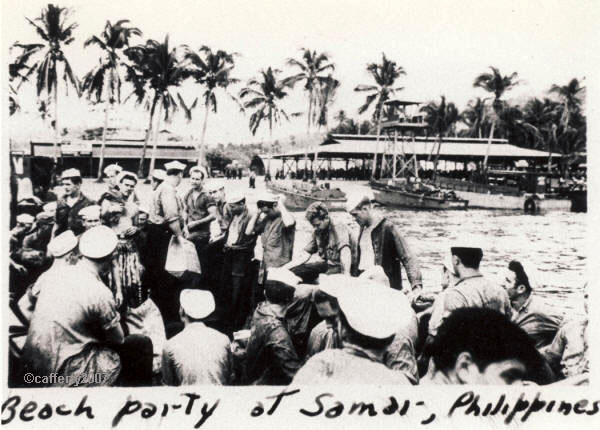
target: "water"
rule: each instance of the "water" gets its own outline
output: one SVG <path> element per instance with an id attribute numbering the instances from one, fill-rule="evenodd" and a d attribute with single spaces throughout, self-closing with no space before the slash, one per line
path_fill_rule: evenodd
<path id="1" fill-rule="evenodd" d="M 481 270 L 490 280 L 498 280 L 511 259 L 522 261 L 533 283 L 534 293 L 542 297 L 546 303 L 560 313 L 583 314 L 583 286 L 585 282 L 586 257 L 585 252 L 586 214 L 556 211 L 540 215 L 526 215 L 518 211 L 498 211 L 478 210 L 456 211 L 418 211 L 391 209 L 385 208 L 385 216 L 398 225 L 409 245 L 418 258 L 421 268 L 425 290 L 440 291 L 441 268 L 445 256 L 451 246 L 463 238 L 476 241 L 482 246 L 484 253 Z M 257 180 L 257 189 L 248 189 L 248 179 L 234 180 L 215 179 L 224 182 L 226 193 L 241 191 L 246 195 L 248 204 L 254 211 L 257 197 L 265 188 L 261 178 Z M 304 216 L 304 212 L 296 212 L 297 228 L 294 254 L 298 253 L 310 239 L 312 228 Z M 348 194 L 365 192 L 367 188 L 364 183 L 344 181 L 332 181 L 332 187 L 339 187 Z M 347 212 L 334 212 L 332 216 L 334 220 L 345 223 L 353 233 L 358 234 L 358 226 Z M 98 198 L 103 186 L 86 181 L 83 188 L 91 198 Z M 149 197 L 149 185 L 139 185 L 139 194 L 143 200 Z M 180 187 L 184 188 L 188 185 L 185 180 Z M 403 285 L 409 285 L 406 279 Z"/>

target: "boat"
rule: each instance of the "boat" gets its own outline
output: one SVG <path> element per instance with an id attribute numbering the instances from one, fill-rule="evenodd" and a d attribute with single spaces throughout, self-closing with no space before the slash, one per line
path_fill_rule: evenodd
<path id="1" fill-rule="evenodd" d="M 498 172 L 490 172 L 487 184 L 473 181 L 461 180 L 439 176 L 429 184 L 444 190 L 453 191 L 459 198 L 469 200 L 469 208 L 476 209 L 520 210 L 530 213 L 534 213 L 557 210 L 562 211 L 570 211 L 573 207 L 572 199 L 568 195 L 563 196 L 553 193 L 544 193 L 540 187 L 545 186 L 545 181 L 538 182 L 537 177 L 530 175 L 521 175 L 522 178 L 527 178 L 518 185 L 499 184 L 498 179 L 514 176 L 515 172 L 506 173 Z"/>
<path id="2" fill-rule="evenodd" d="M 345 206 L 347 201 L 346 194 L 338 188 L 332 188 L 328 182 L 323 182 L 319 184 L 305 182 L 298 180 L 273 180 L 266 183 L 267 188 L 272 192 L 276 194 L 282 194 L 286 196 L 286 208 L 293 210 L 305 210 L 311 204 L 315 202 L 323 202 L 330 211 L 338 211 L 345 210 Z"/>
<path id="3" fill-rule="evenodd" d="M 444 192 L 438 189 L 419 184 L 412 184 L 408 182 L 395 180 L 383 181 L 371 181 L 370 186 L 373 192 L 375 200 L 382 204 L 396 207 L 420 210 L 447 210 L 451 209 L 466 210 L 470 202 L 464 199 L 460 199 L 452 192 Z"/>

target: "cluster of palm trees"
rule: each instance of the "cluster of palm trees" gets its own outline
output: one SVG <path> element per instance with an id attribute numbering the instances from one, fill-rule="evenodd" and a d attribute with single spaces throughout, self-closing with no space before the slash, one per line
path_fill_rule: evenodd
<path id="1" fill-rule="evenodd" d="M 132 44 L 132 39 L 143 35 L 139 28 L 129 26 L 129 21 L 107 22 L 101 34 L 88 37 L 83 46 L 95 45 L 103 51 L 97 65 L 80 80 L 75 76 L 63 48 L 74 42 L 73 31 L 78 25 L 71 21 L 71 10 L 49 4 L 36 19 L 26 19 L 35 29 L 42 41 L 30 44 L 14 43 L 12 49 L 19 51 L 9 66 L 9 101 L 11 114 L 19 110 L 18 91 L 23 82 L 34 82 L 39 99 L 47 106 L 52 105 L 56 158 L 59 139 L 58 115 L 59 85 L 66 91 L 71 88 L 94 104 L 103 104 L 105 111 L 101 156 L 98 175 L 101 176 L 109 118 L 116 105 L 131 100 L 148 110 L 148 120 L 138 173 L 143 176 L 147 147 L 152 139 L 156 146 L 161 121 L 169 121 L 177 111 L 182 111 L 188 123 L 192 121 L 194 111 L 200 104 L 205 108 L 198 145 L 198 163 L 206 165 L 205 138 L 210 111 L 217 113 L 219 92 L 236 101 L 243 112 L 250 111 L 249 128 L 253 135 L 261 125 L 267 125 L 271 138 L 273 128 L 291 117 L 306 115 L 307 132 L 328 130 L 329 109 L 341 83 L 332 74 L 336 69 L 329 55 L 305 48 L 301 49 L 299 58 L 289 58 L 285 65 L 293 71 L 288 77 L 280 69 L 269 67 L 262 70 L 235 95 L 229 89 L 240 81 L 233 76 L 237 54 L 202 46 L 196 51 L 185 45 L 171 46 L 167 35 L 162 42 L 148 39 L 145 43 Z M 530 100 L 525 106 L 512 106 L 501 98 L 518 83 L 517 73 L 505 77 L 493 66 L 490 73 L 478 75 L 473 84 L 490 93 L 490 98 L 473 100 L 462 113 L 442 96 L 441 102 L 430 102 L 422 108 L 432 133 L 440 138 L 451 133 L 479 137 L 505 137 L 529 146 L 568 153 L 585 146 L 585 118 L 582 108 L 583 88 L 577 78 L 564 86 L 553 86 L 549 91 L 559 99 Z M 378 135 L 385 116 L 385 102 L 395 97 L 403 88 L 396 83 L 406 73 L 403 68 L 382 54 L 381 62 L 368 64 L 366 69 L 375 84 L 359 85 L 353 90 L 367 94 L 357 113 L 362 114 L 373 107 L 372 122 L 357 123 L 341 111 L 335 117 L 338 123 L 334 131 L 365 133 L 372 125 Z M 299 83 L 308 98 L 306 113 L 287 113 L 283 106 L 284 100 Z M 187 101 L 178 90 L 189 78 L 203 89 L 201 96 Z M 124 81 L 133 90 L 125 97 L 121 96 Z M 151 152 L 150 171 L 154 165 L 155 150 Z M 459 122 L 465 126 L 457 132 Z"/>

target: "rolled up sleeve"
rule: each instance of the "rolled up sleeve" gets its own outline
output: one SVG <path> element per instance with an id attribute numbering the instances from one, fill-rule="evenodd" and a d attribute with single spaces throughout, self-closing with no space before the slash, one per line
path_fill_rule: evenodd
<path id="1" fill-rule="evenodd" d="M 177 220 L 181 217 L 180 211 L 180 207 L 177 195 L 175 189 L 171 188 L 163 188 L 160 196 L 162 208 L 164 213 L 164 219 L 166 223 L 170 223 Z"/>
<path id="2" fill-rule="evenodd" d="M 412 287 L 422 286 L 422 276 L 416 255 L 411 251 L 407 243 L 401 234 L 397 226 L 393 226 L 393 233 L 395 245 L 402 264 L 406 270 L 407 276 Z"/>

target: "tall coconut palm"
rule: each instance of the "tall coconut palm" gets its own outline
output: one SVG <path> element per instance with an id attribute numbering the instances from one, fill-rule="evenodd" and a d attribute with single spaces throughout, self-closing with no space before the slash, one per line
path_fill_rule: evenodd
<path id="1" fill-rule="evenodd" d="M 487 124 L 487 119 L 485 101 L 478 97 L 474 100 L 471 100 L 461 114 L 460 120 L 468 126 L 468 135 L 471 137 L 476 137 L 481 139 Z"/>
<path id="2" fill-rule="evenodd" d="M 492 108 L 494 113 L 490 133 L 483 164 L 483 170 L 487 171 L 487 163 L 489 155 L 490 146 L 492 142 L 494 134 L 494 129 L 496 125 L 498 112 L 503 108 L 503 102 L 501 99 L 504 94 L 518 84 L 517 79 L 518 75 L 515 71 L 510 76 L 505 76 L 501 74 L 498 68 L 491 66 L 490 65 L 491 73 L 484 73 L 479 75 L 475 78 L 473 86 L 482 88 L 483 89 L 492 95 Z"/>
<path id="3" fill-rule="evenodd" d="M 270 67 L 266 71 L 262 70 L 258 79 L 252 79 L 248 81 L 247 86 L 240 91 L 239 97 L 242 101 L 244 109 L 253 109 L 254 111 L 250 117 L 249 122 L 249 127 L 252 134 L 255 135 L 258 128 L 265 119 L 268 123 L 270 140 L 272 140 L 272 130 L 274 124 L 279 124 L 283 118 L 289 121 L 289 115 L 280 107 L 280 102 L 288 96 L 286 90 L 290 87 L 289 83 L 277 78 L 281 71 Z"/>
<path id="4" fill-rule="evenodd" d="M 227 87 L 240 81 L 230 76 L 235 65 L 234 58 L 238 53 L 228 53 L 222 50 L 218 50 L 214 52 L 208 46 L 201 46 L 198 53 L 190 53 L 189 58 L 192 64 L 197 69 L 193 72 L 193 76 L 197 84 L 203 85 L 205 89 L 203 96 L 205 111 L 199 148 L 198 165 L 206 164 L 204 143 L 208 117 L 210 111 L 217 112 L 217 101 L 216 90 L 220 88 L 227 92 Z M 230 97 L 234 98 L 230 93 Z"/>
<path id="5" fill-rule="evenodd" d="M 55 162 L 58 157 L 59 124 L 58 117 L 58 95 L 59 75 L 62 67 L 62 79 L 65 84 L 65 90 L 68 95 L 68 87 L 72 86 L 79 96 L 79 82 L 73 71 L 69 62 L 65 56 L 63 48 L 74 41 L 73 32 L 78 23 L 70 22 L 70 9 L 60 7 L 49 3 L 46 8 L 42 10 L 40 16 L 32 20 L 26 17 L 27 22 L 32 25 L 43 42 L 34 44 L 14 44 L 23 49 L 23 55 L 28 57 L 25 63 L 34 62 L 28 65 L 29 68 L 24 78 L 28 79 L 34 72 L 36 77 L 36 89 L 39 98 L 44 92 L 54 105 L 54 156 Z M 43 54 L 38 60 L 39 54 Z"/>
<path id="6" fill-rule="evenodd" d="M 537 98 L 531 98 L 525 105 L 523 111 L 523 116 L 524 120 L 535 128 L 538 132 L 532 134 L 531 146 L 535 148 L 544 149 L 548 149 L 548 171 L 551 171 L 552 159 L 552 153 L 553 149 L 556 145 L 556 140 L 557 126 L 559 115 L 558 103 L 544 97 L 544 101 Z"/>
<path id="7" fill-rule="evenodd" d="M 307 136 L 310 136 L 311 126 L 317 122 L 318 94 L 320 85 L 327 79 L 326 72 L 335 70 L 335 66 L 331 61 L 329 55 L 325 53 L 319 53 L 315 50 L 311 50 L 306 48 L 301 48 L 301 59 L 288 58 L 287 64 L 292 67 L 300 70 L 297 73 L 285 79 L 284 82 L 294 87 L 298 82 L 304 82 L 304 90 L 306 91 L 308 100 L 307 121 Z M 308 139 L 305 151 L 305 171 L 308 158 Z"/>
<path id="8" fill-rule="evenodd" d="M 148 40 L 145 44 L 129 47 L 123 51 L 131 63 L 127 65 L 126 80 L 130 81 L 134 87 L 133 96 L 138 104 L 144 104 L 149 110 L 149 120 L 137 174 L 141 177 L 145 176 L 143 166 L 145 161 L 146 149 L 153 129 L 152 125 L 156 108 L 158 107 L 157 123 L 155 128 L 154 145 L 150 163 L 150 172 L 154 168 L 157 143 L 161 117 L 164 110 L 164 119 L 168 120 L 173 113 L 179 108 L 172 91 L 182 83 L 190 74 L 189 64 L 186 59 L 189 54 L 188 48 L 184 45 L 169 47 L 169 39 L 167 34 L 163 43 L 153 40 Z"/>
<path id="9" fill-rule="evenodd" d="M 404 87 L 395 87 L 397 79 L 401 76 L 406 74 L 405 70 L 395 62 L 387 59 L 383 52 L 381 63 L 372 63 L 368 64 L 366 69 L 375 81 L 376 85 L 359 85 L 353 90 L 359 92 L 365 92 L 369 93 L 366 97 L 364 104 L 359 109 L 359 115 L 368 110 L 375 100 L 375 108 L 373 114 L 373 120 L 376 125 L 377 135 L 377 146 L 374 154 L 372 176 L 374 180 L 376 171 L 380 129 L 384 104 L 388 100 L 397 92 L 402 90 Z"/>
<path id="10" fill-rule="evenodd" d="M 444 134 L 446 135 L 453 130 L 460 117 L 458 111 L 454 103 L 447 103 L 445 98 L 442 94 L 440 104 L 432 101 L 425 105 L 420 110 L 425 113 L 425 121 L 432 132 L 438 135 L 438 139 L 437 152 L 434 161 L 434 168 L 433 179 L 435 180 L 440 152 Z"/>
<path id="11" fill-rule="evenodd" d="M 319 130 L 323 127 L 328 131 L 328 117 L 329 107 L 334 101 L 336 92 L 341 83 L 330 75 L 320 84 L 317 96 L 318 108 L 318 118 L 317 122 Z M 315 175 L 318 175 L 318 147 L 319 143 L 318 140 L 315 144 L 315 150 L 313 164 L 315 167 Z"/>
<path id="12" fill-rule="evenodd" d="M 574 78 L 566 85 L 561 86 L 554 84 L 548 92 L 556 94 L 559 98 L 562 104 L 561 122 L 564 130 L 568 129 L 570 122 L 570 118 L 573 113 L 580 110 L 582 101 L 581 102 L 581 97 L 586 87 L 581 86 L 581 82 L 576 78 Z"/>
<path id="13" fill-rule="evenodd" d="M 98 171 L 97 180 L 101 182 L 105 154 L 106 136 L 108 126 L 109 114 L 115 103 L 121 103 L 121 92 L 122 82 L 120 70 L 121 66 L 121 54 L 129 45 L 130 38 L 134 36 L 141 36 L 142 32 L 137 28 L 127 26 L 128 20 L 120 20 L 114 25 L 107 21 L 103 32 L 98 36 L 92 36 L 84 42 L 84 48 L 94 44 L 102 50 L 102 55 L 97 66 L 88 72 L 82 80 L 82 90 L 89 100 L 100 103 L 104 100 L 105 113 L 102 136 L 102 143 Z"/>

